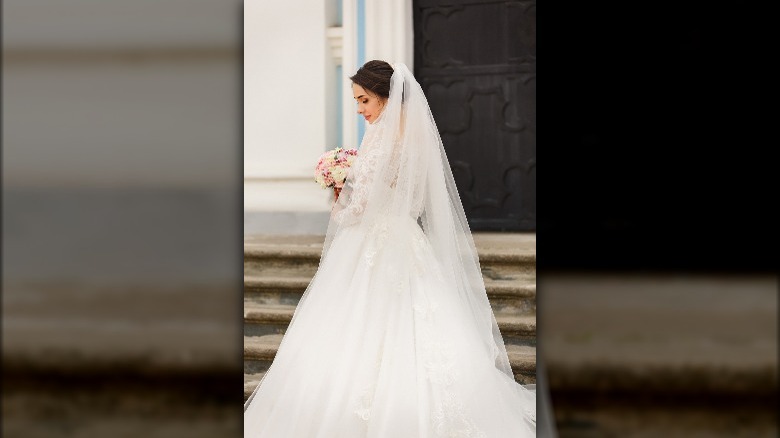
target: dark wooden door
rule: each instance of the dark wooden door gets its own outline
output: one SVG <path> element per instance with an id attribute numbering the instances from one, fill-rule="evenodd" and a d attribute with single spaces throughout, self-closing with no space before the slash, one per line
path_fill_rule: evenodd
<path id="1" fill-rule="evenodd" d="M 414 0 L 414 73 L 424 90 L 441 135 L 470 226 L 474 230 L 534 231 L 536 227 L 536 106 L 535 1 L 443 0 Z"/>

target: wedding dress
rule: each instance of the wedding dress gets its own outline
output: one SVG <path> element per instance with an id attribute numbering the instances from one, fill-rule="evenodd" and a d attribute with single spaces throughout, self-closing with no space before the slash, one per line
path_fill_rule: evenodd
<path id="1" fill-rule="evenodd" d="M 466 437 L 497 438 L 533 437 L 536 433 L 536 386 L 523 386 L 515 382 L 501 334 L 487 298 L 475 247 L 442 145 L 423 92 L 406 65 L 394 64 L 390 95 L 384 110 L 373 124 L 368 125 L 358 155 L 332 213 L 318 271 L 303 294 L 273 362 L 244 407 L 245 437 L 282 438 L 409 438 Z"/>

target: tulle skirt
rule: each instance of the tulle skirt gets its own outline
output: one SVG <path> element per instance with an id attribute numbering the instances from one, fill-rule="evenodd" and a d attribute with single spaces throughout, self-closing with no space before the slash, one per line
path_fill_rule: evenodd
<path id="1" fill-rule="evenodd" d="M 508 438 L 535 436 L 536 395 L 533 387 L 523 387 L 496 367 L 468 314 L 469 310 L 447 286 L 447 278 L 438 271 L 435 258 L 418 224 L 408 217 L 365 230 L 358 227 L 343 228 L 334 238 L 331 248 L 297 307 L 274 360 L 245 409 L 244 418 L 244 437 L 283 438 L 404 438 L 463 437 Z"/>

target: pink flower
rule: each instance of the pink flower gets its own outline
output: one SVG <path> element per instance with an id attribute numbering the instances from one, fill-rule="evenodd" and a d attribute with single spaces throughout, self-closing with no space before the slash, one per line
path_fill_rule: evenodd
<path id="1" fill-rule="evenodd" d="M 345 149 L 340 147 L 327 151 L 321 155 L 315 168 L 315 182 L 319 183 L 323 188 L 334 187 L 341 189 L 345 182 L 349 169 L 353 163 L 357 155 L 357 149 Z"/>

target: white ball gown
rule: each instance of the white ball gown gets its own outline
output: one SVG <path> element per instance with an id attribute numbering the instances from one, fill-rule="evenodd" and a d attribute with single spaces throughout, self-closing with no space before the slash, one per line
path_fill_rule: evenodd
<path id="1" fill-rule="evenodd" d="M 333 213 L 320 265 L 297 307 L 270 368 L 244 407 L 244 437 L 267 438 L 412 438 L 457 437 L 507 438 L 536 436 L 536 387 L 515 383 L 503 343 L 488 302 L 473 245 L 458 198 L 453 198 L 451 175 L 437 132 L 430 131 L 429 109 L 418 85 L 404 64 L 395 64 L 389 102 L 377 121 L 368 126 L 360 152 Z"/>

